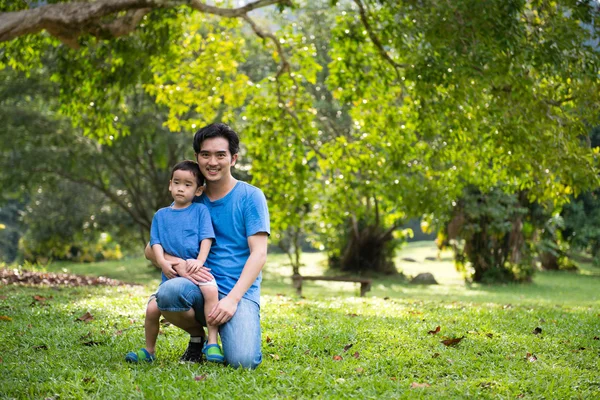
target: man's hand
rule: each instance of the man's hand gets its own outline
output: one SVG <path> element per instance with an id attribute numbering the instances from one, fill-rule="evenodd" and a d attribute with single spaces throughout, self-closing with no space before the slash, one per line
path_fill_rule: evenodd
<path id="1" fill-rule="evenodd" d="M 193 281 L 197 281 L 194 283 L 203 282 L 208 282 L 213 280 L 214 278 L 212 274 L 210 273 L 210 269 L 203 266 L 201 266 L 196 272 L 192 273 L 187 272 L 187 278 Z"/>
<path id="2" fill-rule="evenodd" d="M 207 317 L 207 323 L 210 325 L 221 325 L 225 323 L 231 319 L 237 310 L 238 302 L 228 296 L 227 296 L 220 300 Z"/>
<path id="3" fill-rule="evenodd" d="M 174 266 L 178 263 L 173 261 L 161 260 L 160 265 L 162 271 L 168 279 L 171 279 L 177 276 L 177 272 L 174 267 Z"/>

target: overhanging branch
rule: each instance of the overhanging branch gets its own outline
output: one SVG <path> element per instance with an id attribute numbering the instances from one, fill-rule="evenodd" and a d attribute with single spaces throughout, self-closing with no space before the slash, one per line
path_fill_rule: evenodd
<path id="1" fill-rule="evenodd" d="M 58 38 L 66 44 L 73 47 L 77 47 L 77 38 L 83 34 L 90 34 L 103 39 L 109 39 L 125 35 L 133 31 L 145 15 L 155 9 L 186 6 L 204 13 L 230 18 L 242 17 L 253 10 L 276 4 L 291 5 L 290 0 L 257 0 L 236 8 L 224 8 L 208 5 L 198 0 L 100 0 L 92 2 L 80 2 L 49 4 L 40 7 L 18 11 L 0 13 L 0 41 L 9 41 L 24 35 L 38 33 L 43 30 L 47 30 L 50 34 Z M 108 22 L 103 19 L 111 17 L 115 18 Z M 121 16 L 124 11 L 126 15 Z"/>

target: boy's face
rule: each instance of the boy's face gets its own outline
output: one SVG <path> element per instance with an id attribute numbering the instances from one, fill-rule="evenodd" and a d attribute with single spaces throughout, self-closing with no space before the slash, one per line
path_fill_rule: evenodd
<path id="1" fill-rule="evenodd" d="M 202 187 L 199 186 L 196 178 L 191 171 L 180 170 L 176 170 L 173 174 L 172 178 L 169 184 L 169 189 L 175 203 L 175 208 L 178 208 L 188 206 L 193 200 L 195 196 L 199 196 L 202 192 Z"/>
<path id="2" fill-rule="evenodd" d="M 214 138 L 206 139 L 201 144 L 201 150 L 196 156 L 201 171 L 208 183 L 216 183 L 231 176 L 231 168 L 235 163 L 237 159 L 237 154 L 232 156 L 229 150 L 229 142 L 224 137 L 216 137 Z"/>

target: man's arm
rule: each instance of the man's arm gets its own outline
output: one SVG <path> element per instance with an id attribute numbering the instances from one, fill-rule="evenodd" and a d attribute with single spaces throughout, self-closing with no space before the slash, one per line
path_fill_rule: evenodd
<path id="1" fill-rule="evenodd" d="M 261 232 L 247 238 L 250 251 L 250 255 L 244 266 L 240 277 L 235 285 L 228 295 L 219 301 L 215 307 L 207 317 L 207 323 L 214 325 L 220 325 L 230 320 L 235 313 L 239 302 L 243 296 L 255 281 L 262 269 L 266 261 L 267 252 L 268 236 L 266 232 Z"/>
<path id="2" fill-rule="evenodd" d="M 208 268 L 203 267 L 198 271 L 193 274 L 189 274 L 187 271 L 186 261 L 180 258 L 171 255 L 167 253 L 164 253 L 164 257 L 167 261 L 172 262 L 173 269 L 176 271 L 179 276 L 187 278 L 195 284 L 197 284 L 200 282 L 205 282 L 210 281 L 215 278 L 210 273 Z M 144 252 L 146 259 L 159 268 L 161 268 L 151 247 L 148 243 Z"/>

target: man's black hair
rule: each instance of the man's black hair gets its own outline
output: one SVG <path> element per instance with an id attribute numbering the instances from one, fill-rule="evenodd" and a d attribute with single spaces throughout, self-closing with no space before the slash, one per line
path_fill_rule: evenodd
<path id="1" fill-rule="evenodd" d="M 230 127 L 223 123 L 215 123 L 206 126 L 198 130 L 195 134 L 193 142 L 193 147 L 196 154 L 199 154 L 201 149 L 201 145 L 204 140 L 217 137 L 225 138 L 229 144 L 229 150 L 232 156 L 239 152 L 239 142 L 240 142 L 238 134 Z"/>
<path id="2" fill-rule="evenodd" d="M 178 170 L 189 171 L 195 176 L 198 186 L 204 186 L 204 177 L 201 172 L 197 163 L 193 161 L 187 160 L 183 160 L 185 161 L 180 162 L 173 167 L 171 171 L 171 181 L 173 178 L 174 172 Z"/>

